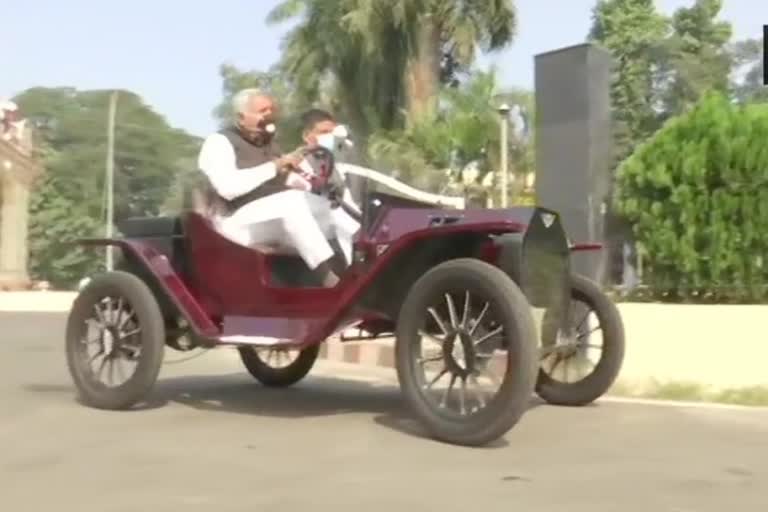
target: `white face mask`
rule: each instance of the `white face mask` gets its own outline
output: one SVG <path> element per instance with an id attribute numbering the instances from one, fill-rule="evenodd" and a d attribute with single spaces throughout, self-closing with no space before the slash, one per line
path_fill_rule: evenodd
<path id="1" fill-rule="evenodd" d="M 349 133 L 345 125 L 337 125 L 331 133 L 323 134 L 317 137 L 317 144 L 335 153 L 354 146 L 351 140 L 349 140 Z"/>
<path id="2" fill-rule="evenodd" d="M 317 136 L 317 143 L 318 145 L 327 149 L 331 151 L 336 151 L 338 144 L 334 133 L 328 133 Z"/>

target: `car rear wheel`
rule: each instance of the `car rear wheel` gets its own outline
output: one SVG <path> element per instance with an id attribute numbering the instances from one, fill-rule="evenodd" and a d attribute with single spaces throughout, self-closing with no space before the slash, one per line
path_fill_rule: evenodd
<path id="1" fill-rule="evenodd" d="M 263 348 L 249 347 L 239 347 L 240 357 L 245 367 L 252 376 L 265 386 L 270 387 L 285 387 L 290 386 L 300 381 L 307 375 L 314 365 L 319 353 L 319 344 L 300 350 L 267 347 Z"/>
<path id="2" fill-rule="evenodd" d="M 624 327 L 617 307 L 603 292 L 596 283 L 582 276 L 574 275 L 571 279 L 571 306 L 569 312 L 568 332 L 563 333 L 546 312 L 542 324 L 542 344 L 540 354 L 540 367 L 536 393 L 551 405 L 582 406 L 593 402 L 607 392 L 617 378 L 623 362 L 625 347 Z"/>
<path id="3" fill-rule="evenodd" d="M 408 403 L 433 437 L 445 442 L 470 446 L 485 445 L 501 437 L 515 425 L 527 409 L 535 386 L 537 365 L 535 326 L 527 300 L 516 284 L 498 268 L 475 259 L 457 259 L 436 266 L 414 283 L 401 307 L 396 328 L 396 368 L 402 391 Z"/>
<path id="4" fill-rule="evenodd" d="M 96 277 L 83 287 L 73 303 L 67 323 L 65 344 L 68 369 L 83 403 L 92 407 L 106 409 L 127 409 L 144 399 L 156 382 L 163 361 L 165 337 L 163 316 L 155 298 L 147 286 L 135 276 L 122 272 L 110 272 Z"/>

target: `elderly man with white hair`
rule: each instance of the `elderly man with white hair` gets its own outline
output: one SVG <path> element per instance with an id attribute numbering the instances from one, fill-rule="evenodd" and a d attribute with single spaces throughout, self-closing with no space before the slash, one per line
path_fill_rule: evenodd
<path id="1" fill-rule="evenodd" d="M 235 119 L 232 125 L 207 137 L 201 149 L 198 160 L 199 169 L 208 177 L 207 200 L 212 221 L 221 233 L 236 242 L 248 246 L 261 245 L 292 246 L 311 269 L 319 273 L 325 287 L 335 286 L 339 279 L 330 264 L 335 254 L 329 240 L 337 237 L 339 230 L 337 216 L 332 214 L 329 199 L 304 191 L 301 180 L 292 179 L 303 158 L 294 154 L 281 155 L 273 140 L 274 125 L 277 115 L 275 103 L 272 98 L 256 89 L 247 89 L 237 93 L 233 99 L 232 106 Z"/>

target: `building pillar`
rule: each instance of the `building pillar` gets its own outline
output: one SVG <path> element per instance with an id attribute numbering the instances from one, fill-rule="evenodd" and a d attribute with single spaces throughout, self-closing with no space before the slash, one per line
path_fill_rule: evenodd
<path id="1" fill-rule="evenodd" d="M 37 178 L 42 175 L 43 169 L 34 149 L 32 133 L 23 120 L 12 123 L 11 129 L 0 130 L 0 290 L 9 289 L 23 289 L 29 287 L 30 283 L 27 266 L 28 203 L 31 189 Z"/>
<path id="2" fill-rule="evenodd" d="M 19 182 L 11 176 L 6 175 L 2 180 L 2 202 L 0 206 L 0 287 L 13 289 L 24 288 L 30 283 L 27 268 L 27 248 L 28 206 L 29 192 L 26 184 Z"/>

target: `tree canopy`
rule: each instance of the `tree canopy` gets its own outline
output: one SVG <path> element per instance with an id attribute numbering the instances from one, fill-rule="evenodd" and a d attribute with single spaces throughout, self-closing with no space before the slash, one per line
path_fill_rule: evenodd
<path id="1" fill-rule="evenodd" d="M 737 77 L 733 86 L 735 100 L 744 103 L 768 102 L 768 88 L 763 83 L 763 73 L 764 61 L 762 53 L 762 42 L 756 39 L 741 40 L 731 44 L 729 50 L 733 60 L 734 71 Z"/>
<path id="2" fill-rule="evenodd" d="M 768 163 L 768 104 L 735 105 L 723 94 L 711 93 L 689 111 L 669 121 L 618 168 L 618 209 L 632 223 L 635 235 L 645 254 L 645 281 L 650 287 L 654 298 L 673 301 L 688 300 L 719 302 L 738 302 L 768 299 L 768 266 L 763 260 L 768 251 Z"/>
<path id="3" fill-rule="evenodd" d="M 657 127 L 657 114 L 654 109 L 655 83 L 655 70 L 659 48 L 668 31 L 668 21 L 656 11 L 654 0 L 600 0 L 593 11 L 593 24 L 588 39 L 599 44 L 610 51 L 616 64 L 611 92 L 611 98 L 615 120 L 614 137 L 617 159 L 621 160 L 630 154 L 635 144 L 649 136 Z"/>
<path id="4" fill-rule="evenodd" d="M 222 100 L 212 113 L 221 124 L 232 122 L 230 100 L 236 91 L 250 86 L 266 90 L 277 99 L 281 112 L 276 139 L 286 151 L 300 144 L 299 114 L 311 106 L 328 109 L 350 127 L 363 164 L 394 173 L 412 185 L 435 192 L 468 195 L 471 203 L 480 204 L 496 195 L 500 157 L 499 120 L 496 108 L 500 103 L 523 106 L 528 126 L 535 126 L 533 92 L 500 88 L 494 71 L 478 70 L 475 57 L 510 46 L 518 30 L 518 17 L 513 0 L 283 0 L 265 17 L 268 23 L 294 22 L 283 41 L 281 58 L 267 69 L 252 70 L 221 64 Z M 731 25 L 719 19 L 723 0 L 696 0 L 667 17 L 657 12 L 654 0 L 596 0 L 588 40 L 601 45 L 613 55 L 616 65 L 611 92 L 620 194 L 616 203 L 653 259 L 652 277 L 672 294 L 716 288 L 723 279 L 743 279 L 746 266 L 722 254 L 723 233 L 726 213 L 735 215 L 752 202 L 727 187 L 753 179 L 763 158 L 756 134 L 764 130 L 760 102 L 768 102 L 768 89 L 762 86 L 762 52 L 757 40 L 731 41 Z M 39 124 L 46 173 L 32 199 L 30 237 L 32 274 L 64 285 L 80 278 L 97 260 L 66 245 L 76 237 L 98 234 L 104 229 L 104 174 L 108 91 L 81 91 L 71 88 L 33 88 L 15 98 L 24 111 Z M 177 210 L 187 183 L 194 181 L 199 140 L 171 126 L 131 91 L 119 91 L 115 154 L 116 218 Z M 535 172 L 532 133 L 522 138 L 511 127 L 509 143 L 512 200 L 523 200 L 523 179 Z M 721 258 L 710 276 L 694 250 L 711 250 Z M 717 205 L 706 229 L 703 207 Z M 675 281 L 675 272 L 685 273 L 685 281 Z M 761 183 L 754 192 L 756 198 L 765 187 Z M 737 198 L 724 199 L 726 189 Z M 683 242 L 667 243 L 674 235 Z M 742 181 L 733 179 L 736 168 Z"/>
<path id="5" fill-rule="evenodd" d="M 730 86 L 730 73 L 732 65 L 732 57 L 728 50 L 728 43 L 732 34 L 731 23 L 717 19 L 722 8 L 722 0 L 696 0 L 691 7 L 677 9 L 671 19 L 672 34 L 664 42 L 661 48 L 659 68 L 660 101 L 666 118 L 682 113 L 695 104 L 706 94 L 714 91 L 728 94 Z"/>
<path id="6" fill-rule="evenodd" d="M 374 134 L 371 141 L 371 154 L 376 160 L 401 173 L 400 177 L 416 187 L 441 193 L 461 193 L 467 185 L 474 195 L 486 197 L 493 194 L 494 176 L 486 176 L 498 168 L 500 143 L 499 117 L 495 105 L 505 102 L 522 106 L 531 114 L 534 106 L 533 95 L 526 91 L 506 91 L 499 89 L 495 71 L 474 73 L 471 79 L 455 88 L 443 88 L 440 98 L 440 107 L 435 118 L 414 123 L 402 129 Z M 533 144 L 520 138 L 510 129 L 509 160 L 512 173 L 518 177 L 510 191 L 513 197 L 518 196 L 522 190 L 520 186 L 525 176 L 533 171 Z M 477 176 L 473 179 L 463 170 L 469 168 Z"/>
<path id="7" fill-rule="evenodd" d="M 516 28 L 516 12 L 510 0 L 473 1 L 463 0 L 394 0 L 386 3 L 367 0 L 285 0 L 268 15 L 268 20 L 274 23 L 300 17 L 300 22 L 285 38 L 281 66 L 295 78 L 298 91 L 306 98 L 315 99 L 322 87 L 330 88 L 354 130 L 364 138 L 378 129 L 389 130 L 402 128 L 408 121 L 416 122 L 434 113 L 440 83 L 455 84 L 459 74 L 471 66 L 477 49 L 491 51 L 503 48 L 511 42 Z"/>
<path id="8" fill-rule="evenodd" d="M 14 99 L 27 116 L 37 124 L 45 173 L 37 186 L 30 205 L 30 266 L 32 275 L 61 286 L 69 286 L 84 276 L 96 262 L 93 256 L 73 247 L 70 243 L 78 238 L 103 234 L 105 227 L 105 174 L 108 108 L 111 91 L 82 91 L 72 88 L 41 88 L 28 89 Z M 166 200 L 171 186 L 179 172 L 194 166 L 199 140 L 168 125 L 164 118 L 147 106 L 138 95 L 129 91 L 120 91 L 116 117 L 114 181 L 115 191 L 115 218 L 118 222 L 125 217 L 155 215 Z"/>

